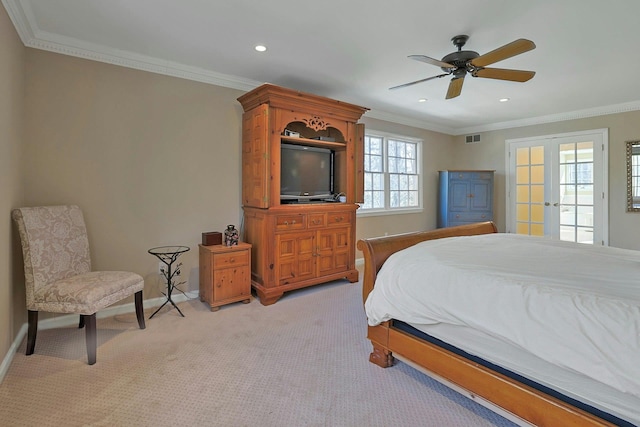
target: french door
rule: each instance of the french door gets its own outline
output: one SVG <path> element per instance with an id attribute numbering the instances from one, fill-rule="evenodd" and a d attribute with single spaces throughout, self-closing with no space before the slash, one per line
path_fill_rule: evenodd
<path id="1" fill-rule="evenodd" d="M 607 171 L 608 129 L 597 130 L 506 141 L 507 157 L 507 232 L 550 237 L 556 239 L 591 244 L 608 245 L 608 222 Z"/>

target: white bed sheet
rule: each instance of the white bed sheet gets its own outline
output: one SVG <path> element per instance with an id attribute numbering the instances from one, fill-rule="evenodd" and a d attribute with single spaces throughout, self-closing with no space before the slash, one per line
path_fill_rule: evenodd
<path id="1" fill-rule="evenodd" d="M 640 252 L 608 247 L 585 245 L 520 235 L 497 233 L 485 235 L 448 238 L 423 242 L 391 256 L 378 273 L 376 283 L 365 304 L 369 324 L 373 325 L 394 318 L 416 326 L 442 323 L 470 327 L 527 351 L 540 359 L 564 369 L 568 369 L 640 399 L 640 366 L 637 362 L 640 354 Z"/>

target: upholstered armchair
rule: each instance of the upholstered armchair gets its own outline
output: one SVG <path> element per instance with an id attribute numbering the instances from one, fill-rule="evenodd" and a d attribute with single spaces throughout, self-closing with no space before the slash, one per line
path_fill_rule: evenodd
<path id="1" fill-rule="evenodd" d="M 95 363 L 97 342 L 96 329 L 96 312 L 135 293 L 135 308 L 139 327 L 144 330 L 143 295 L 144 280 L 140 275 L 131 272 L 115 271 L 91 271 L 91 265 L 88 239 L 82 212 L 78 206 L 48 206 L 21 208 L 12 211 L 12 217 L 18 228 L 23 251 L 28 319 L 27 356 L 34 353 L 37 332 L 39 311 L 74 314 L 80 314 L 79 328 L 86 327 L 86 343 L 89 366 Z"/>

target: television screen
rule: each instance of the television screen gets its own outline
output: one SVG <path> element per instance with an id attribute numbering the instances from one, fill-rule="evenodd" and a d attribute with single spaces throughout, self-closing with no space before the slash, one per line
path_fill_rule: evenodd
<path id="1" fill-rule="evenodd" d="M 334 158 L 332 150 L 328 149 L 290 144 L 281 144 L 281 199 L 319 199 L 331 197 L 333 193 L 333 162 Z"/>

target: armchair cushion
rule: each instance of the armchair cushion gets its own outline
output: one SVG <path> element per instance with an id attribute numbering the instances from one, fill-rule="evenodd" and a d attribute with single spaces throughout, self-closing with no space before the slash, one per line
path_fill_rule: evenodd
<path id="1" fill-rule="evenodd" d="M 139 275 L 131 272 L 117 271 L 97 271 L 78 275 L 57 281 L 39 288 L 34 296 L 34 302 L 31 310 L 64 313 L 72 313 L 90 315 L 139 291 L 143 290 L 145 280 Z"/>

